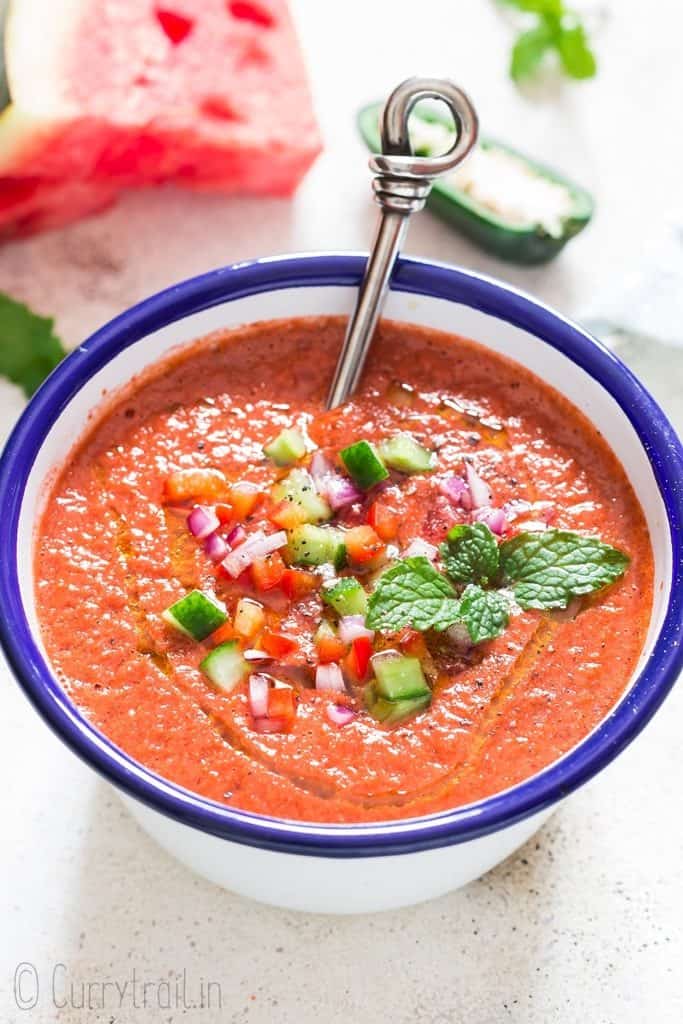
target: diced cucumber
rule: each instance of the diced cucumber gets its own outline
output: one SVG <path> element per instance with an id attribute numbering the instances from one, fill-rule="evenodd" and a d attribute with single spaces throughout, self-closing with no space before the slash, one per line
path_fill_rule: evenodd
<path id="1" fill-rule="evenodd" d="M 420 661 L 416 657 L 398 655 L 383 657 L 374 657 L 373 662 L 373 668 L 376 679 L 375 684 L 377 695 L 390 701 L 397 701 L 422 697 L 431 693 L 425 678 Z"/>
<path id="2" fill-rule="evenodd" d="M 234 640 L 221 643 L 210 652 L 200 663 L 200 668 L 215 685 L 225 692 L 230 692 L 235 688 L 249 671 L 249 665 L 241 653 L 239 642 Z"/>
<path id="3" fill-rule="evenodd" d="M 321 619 L 313 638 L 316 645 L 322 641 L 336 638 L 337 635 L 333 627 L 329 621 L 325 619 Z"/>
<path id="4" fill-rule="evenodd" d="M 308 523 L 296 527 L 289 535 L 287 551 L 288 560 L 292 563 L 302 565 L 316 565 L 331 564 L 337 569 L 342 568 L 346 561 L 346 549 L 342 531 L 331 527 L 323 527 Z"/>
<path id="5" fill-rule="evenodd" d="M 286 466 L 294 464 L 306 454 L 306 442 L 299 430 L 295 428 L 286 428 L 275 438 L 263 448 L 264 454 L 279 466 Z"/>
<path id="6" fill-rule="evenodd" d="M 379 447 L 379 454 L 385 464 L 396 470 L 408 474 L 412 474 L 432 471 L 435 467 L 436 462 L 435 455 L 415 440 L 410 434 L 401 433 L 383 442 Z"/>
<path id="7" fill-rule="evenodd" d="M 162 619 L 175 629 L 197 641 L 203 640 L 226 621 L 227 615 L 224 606 L 214 598 L 198 590 L 193 590 L 162 612 Z"/>
<path id="8" fill-rule="evenodd" d="M 365 615 L 367 611 L 367 594 L 357 579 L 353 577 L 344 577 L 323 586 L 321 593 L 323 601 L 331 606 L 340 616 L 357 615 Z"/>
<path id="9" fill-rule="evenodd" d="M 370 714 L 379 721 L 387 725 L 396 724 L 425 709 L 431 704 L 431 692 L 417 697 L 392 701 L 377 695 L 376 684 L 369 684 L 364 691 L 365 703 Z"/>
<path id="10" fill-rule="evenodd" d="M 347 447 L 340 452 L 340 456 L 350 476 L 361 489 L 366 490 L 388 477 L 389 474 L 374 446 L 368 441 L 362 440 Z"/>
<path id="11" fill-rule="evenodd" d="M 305 470 L 296 468 L 292 470 L 285 479 L 276 484 L 272 490 L 272 498 L 277 503 L 285 501 L 291 503 L 297 513 L 301 523 L 315 523 L 329 520 L 332 516 L 332 510 L 326 500 L 318 494 L 313 480 L 310 474 Z"/>

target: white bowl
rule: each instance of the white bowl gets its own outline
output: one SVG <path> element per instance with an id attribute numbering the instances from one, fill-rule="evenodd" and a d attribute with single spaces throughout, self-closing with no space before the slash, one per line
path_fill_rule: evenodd
<path id="1" fill-rule="evenodd" d="M 17 678 L 34 705 L 67 744 L 118 788 L 134 816 L 159 843 L 191 868 L 220 885 L 257 900 L 298 910 L 349 913 L 388 909 L 429 899 L 466 883 L 490 869 L 528 839 L 562 799 L 612 760 L 647 722 L 673 684 L 683 662 L 680 638 L 683 631 L 680 538 L 683 525 L 683 454 L 679 440 L 660 409 L 619 360 L 587 334 L 541 304 L 500 283 L 447 266 L 408 260 L 399 261 L 385 311 L 387 317 L 464 335 L 510 357 L 532 370 L 583 410 L 618 455 L 642 503 L 651 534 L 655 563 L 654 606 L 645 649 L 625 695 L 602 723 L 576 747 L 540 773 L 503 793 L 453 811 L 397 822 L 348 825 L 316 825 L 251 814 L 208 801 L 165 780 L 131 759 L 96 730 L 67 698 L 52 672 L 40 639 L 34 601 L 32 558 L 34 533 L 51 474 L 64 459 L 102 397 L 163 356 L 170 349 L 216 329 L 280 317 L 350 313 L 365 257 L 324 254 L 283 257 L 230 267 L 187 281 L 143 302 L 98 331 L 63 362 L 33 398 L 8 443 L 0 463 L 0 542 L 3 558 L 0 567 L 0 639 Z"/>

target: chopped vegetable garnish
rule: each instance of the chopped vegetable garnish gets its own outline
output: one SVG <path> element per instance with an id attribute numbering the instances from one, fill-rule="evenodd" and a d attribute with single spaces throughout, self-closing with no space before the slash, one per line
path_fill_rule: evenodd
<path id="1" fill-rule="evenodd" d="M 252 639 L 263 628 L 265 621 L 265 612 L 263 606 L 257 602 L 245 597 L 238 601 L 235 613 L 234 622 L 234 626 L 235 632 L 246 639 Z"/>
<path id="2" fill-rule="evenodd" d="M 436 463 L 435 455 L 415 440 L 410 434 L 402 433 L 394 436 L 380 445 L 378 451 L 381 458 L 385 464 L 391 468 L 407 474 L 425 473 L 434 470 Z"/>
<path id="3" fill-rule="evenodd" d="M 246 482 L 241 482 L 231 486 L 229 493 L 230 502 L 234 516 L 238 520 L 243 521 L 251 514 L 258 502 L 261 496 L 261 490 L 253 484 Z"/>
<path id="4" fill-rule="evenodd" d="M 172 472 L 165 482 L 165 497 L 168 502 L 184 502 L 192 500 L 210 502 L 225 499 L 229 494 L 227 481 L 223 473 L 216 469 L 185 469 Z"/>
<path id="5" fill-rule="evenodd" d="M 344 615 L 340 620 L 339 625 L 339 635 L 342 641 L 348 644 L 361 637 L 372 641 L 374 638 L 374 631 L 365 627 L 365 619 L 363 614 Z"/>
<path id="6" fill-rule="evenodd" d="M 492 506 L 492 492 L 490 487 L 476 471 L 468 460 L 465 464 L 467 483 L 471 499 L 473 509 Z"/>
<path id="7" fill-rule="evenodd" d="M 291 563 L 303 565 L 319 565 L 330 564 L 338 569 L 343 567 L 346 561 L 345 535 L 338 529 L 331 527 L 323 527 L 310 524 L 304 524 L 297 527 L 290 533 L 287 549 L 287 557 Z"/>
<path id="8" fill-rule="evenodd" d="M 332 518 L 332 510 L 329 504 L 317 491 L 312 476 L 305 470 L 297 468 L 291 471 L 286 478 L 275 485 L 272 490 L 273 501 L 279 504 L 275 514 L 271 514 L 271 519 L 286 529 L 291 529 L 300 524 L 322 522 Z"/>
<path id="9" fill-rule="evenodd" d="M 200 663 L 200 668 L 216 686 L 225 692 L 230 692 L 240 683 L 249 670 L 249 666 L 241 652 L 239 643 L 235 639 L 222 643 L 213 649 Z"/>
<path id="10" fill-rule="evenodd" d="M 281 588 L 288 597 L 293 600 L 297 600 L 309 594 L 317 588 L 320 581 L 318 576 L 311 572 L 299 569 L 290 568 L 285 570 L 280 584 Z"/>
<path id="11" fill-rule="evenodd" d="M 235 579 L 256 561 L 264 558 L 273 552 L 283 548 L 287 543 L 287 534 L 283 531 L 267 536 L 260 530 L 250 536 L 242 543 L 228 554 L 221 564 L 227 573 Z"/>
<path id="12" fill-rule="evenodd" d="M 316 670 L 315 682 L 316 688 L 319 691 L 344 693 L 346 689 L 342 672 L 338 664 L 332 663 L 327 664 L 319 664 Z"/>
<path id="13" fill-rule="evenodd" d="M 377 695 L 391 701 L 410 699 L 429 695 L 431 691 L 425 679 L 419 659 L 413 657 L 400 655 L 394 652 L 385 652 L 375 657 L 372 662 L 376 679 L 375 684 L 375 690 Z"/>
<path id="14" fill-rule="evenodd" d="M 282 658 L 296 650 L 299 644 L 296 639 L 285 634 L 268 630 L 264 630 L 260 639 L 262 649 L 274 658 Z"/>
<path id="15" fill-rule="evenodd" d="M 253 583 L 257 590 L 267 591 L 279 585 L 283 577 L 286 570 L 285 564 L 280 554 L 277 551 L 263 558 L 254 560 L 251 566 L 251 572 Z"/>
<path id="16" fill-rule="evenodd" d="M 343 705 L 331 703 L 326 706 L 326 713 L 329 720 L 335 725 L 342 727 L 351 723 L 357 716 L 354 710 Z"/>
<path id="17" fill-rule="evenodd" d="M 197 505 L 193 509 L 188 517 L 187 522 L 188 528 L 194 537 L 199 540 L 206 539 L 218 529 L 220 523 L 214 509 L 206 506 Z"/>
<path id="18" fill-rule="evenodd" d="M 373 528 L 369 525 L 362 525 L 349 530 L 343 535 L 349 560 L 361 565 L 371 562 L 384 552 L 385 546 Z"/>
<path id="19" fill-rule="evenodd" d="M 347 470 L 354 481 L 362 490 L 367 490 L 388 477 L 389 473 L 373 445 L 364 439 L 340 451 L 340 456 Z"/>
<path id="20" fill-rule="evenodd" d="M 355 675 L 358 680 L 362 680 L 366 677 L 372 653 L 372 640 L 367 636 L 358 636 L 352 641 L 351 652 L 350 656 L 353 662 L 353 670 Z"/>
<path id="21" fill-rule="evenodd" d="M 277 437 L 264 447 L 263 451 L 276 465 L 283 466 L 292 465 L 301 459 L 306 453 L 306 442 L 299 430 L 292 428 L 286 428 Z"/>
<path id="22" fill-rule="evenodd" d="M 389 506 L 381 499 L 377 499 L 370 507 L 368 511 L 368 523 L 382 540 L 386 542 L 394 540 L 398 534 L 401 520 L 400 514 Z"/>
<path id="23" fill-rule="evenodd" d="M 431 692 L 418 697 L 394 701 L 388 700 L 378 695 L 374 684 L 369 684 L 365 690 L 365 700 L 368 711 L 377 720 L 387 725 L 393 725 L 403 721 L 428 707 L 431 702 Z"/>
<path id="24" fill-rule="evenodd" d="M 195 640 L 200 641 L 206 638 L 226 621 L 227 615 L 224 607 L 217 599 L 198 590 L 193 590 L 162 612 L 162 617 L 166 623 L 185 635 Z"/>
<path id="25" fill-rule="evenodd" d="M 340 661 L 347 651 L 347 646 L 335 633 L 331 625 L 324 618 L 320 623 L 315 635 L 314 639 L 319 662 L 323 664 Z"/>
<path id="26" fill-rule="evenodd" d="M 365 615 L 368 607 L 367 595 L 358 580 L 353 577 L 343 577 L 323 586 L 321 594 L 323 601 L 331 606 L 340 616 Z"/>

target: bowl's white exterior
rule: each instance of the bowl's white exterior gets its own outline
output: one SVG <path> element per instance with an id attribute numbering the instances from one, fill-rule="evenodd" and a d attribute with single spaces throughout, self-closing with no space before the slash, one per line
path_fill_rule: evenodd
<path id="1" fill-rule="evenodd" d="M 460 844 L 399 855 L 355 858 L 335 858 L 290 854 L 255 848 L 210 835 L 173 820 L 125 794 L 122 799 L 136 820 L 164 849 L 198 874 L 225 888 L 257 901 L 297 911 L 342 914 L 366 913 L 394 909 L 435 898 L 471 882 L 502 861 L 530 838 L 556 808 L 547 809 L 514 825 Z"/>
<path id="2" fill-rule="evenodd" d="M 386 909 L 419 902 L 465 884 L 496 865 L 530 837 L 551 812 L 552 808 L 485 836 L 433 850 L 378 857 L 318 857 L 262 850 L 216 837 L 173 820 L 126 795 L 125 800 L 138 822 L 167 850 L 204 877 L 251 898 L 298 910 L 347 913 Z M 532 369 L 582 409 L 617 453 L 642 500 L 653 540 L 656 570 L 655 603 L 645 658 L 665 611 L 671 572 L 671 549 L 666 515 L 649 461 L 632 424 L 608 392 L 569 358 L 523 329 L 459 303 L 393 290 L 384 309 L 387 317 L 445 330 L 474 339 Z M 349 287 L 309 286 L 279 290 L 229 301 L 180 320 L 132 345 L 113 359 L 82 387 L 63 412 L 46 438 L 33 467 L 22 505 L 18 551 L 23 603 L 38 638 L 32 583 L 32 537 L 48 480 L 65 457 L 103 395 L 126 383 L 133 374 L 152 364 L 172 348 L 218 328 L 281 317 L 321 314 L 348 314 L 356 291 Z"/>

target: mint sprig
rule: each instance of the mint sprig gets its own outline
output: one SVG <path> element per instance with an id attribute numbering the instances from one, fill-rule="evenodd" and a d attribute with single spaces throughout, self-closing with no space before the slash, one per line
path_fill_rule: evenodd
<path id="1" fill-rule="evenodd" d="M 581 79 L 593 77 L 597 70 L 597 64 L 585 27 L 577 13 L 561 0 L 504 0 L 509 6 L 513 6 L 536 19 L 536 23 L 519 34 L 512 51 L 509 68 L 511 77 L 516 81 L 531 77 L 537 72 L 548 54 L 555 53 L 561 68 L 570 78 Z"/>
<path id="2" fill-rule="evenodd" d="M 459 612 L 459 619 L 466 627 L 474 645 L 494 638 L 502 634 L 509 621 L 509 600 L 504 593 L 493 590 L 485 590 L 475 584 L 470 584 L 465 590 L 460 601 Z"/>
<path id="3" fill-rule="evenodd" d="M 454 582 L 487 582 L 495 578 L 499 565 L 498 545 L 495 536 L 485 523 L 458 524 L 450 530 L 445 540 L 440 546 L 440 555 L 448 575 Z"/>
<path id="4" fill-rule="evenodd" d="M 12 299 L 7 295 L 0 293 L 0 374 L 21 387 L 29 398 L 65 355 L 63 345 L 53 332 L 53 319 L 37 316 L 27 306 Z"/>
<path id="5" fill-rule="evenodd" d="M 369 628 L 392 632 L 409 625 L 421 632 L 431 629 L 442 631 L 459 620 L 459 603 L 454 589 L 445 577 L 435 569 L 425 556 L 415 556 L 400 561 L 383 573 L 369 599 L 366 623 Z"/>
<path id="6" fill-rule="evenodd" d="M 571 531 L 553 529 L 539 532 L 524 532 L 503 543 L 500 548 L 500 566 L 504 581 L 511 584 L 516 602 L 524 609 L 542 609 L 565 608 L 573 598 L 599 590 L 612 583 L 624 573 L 630 561 L 627 555 L 594 537 L 586 537 Z"/>

